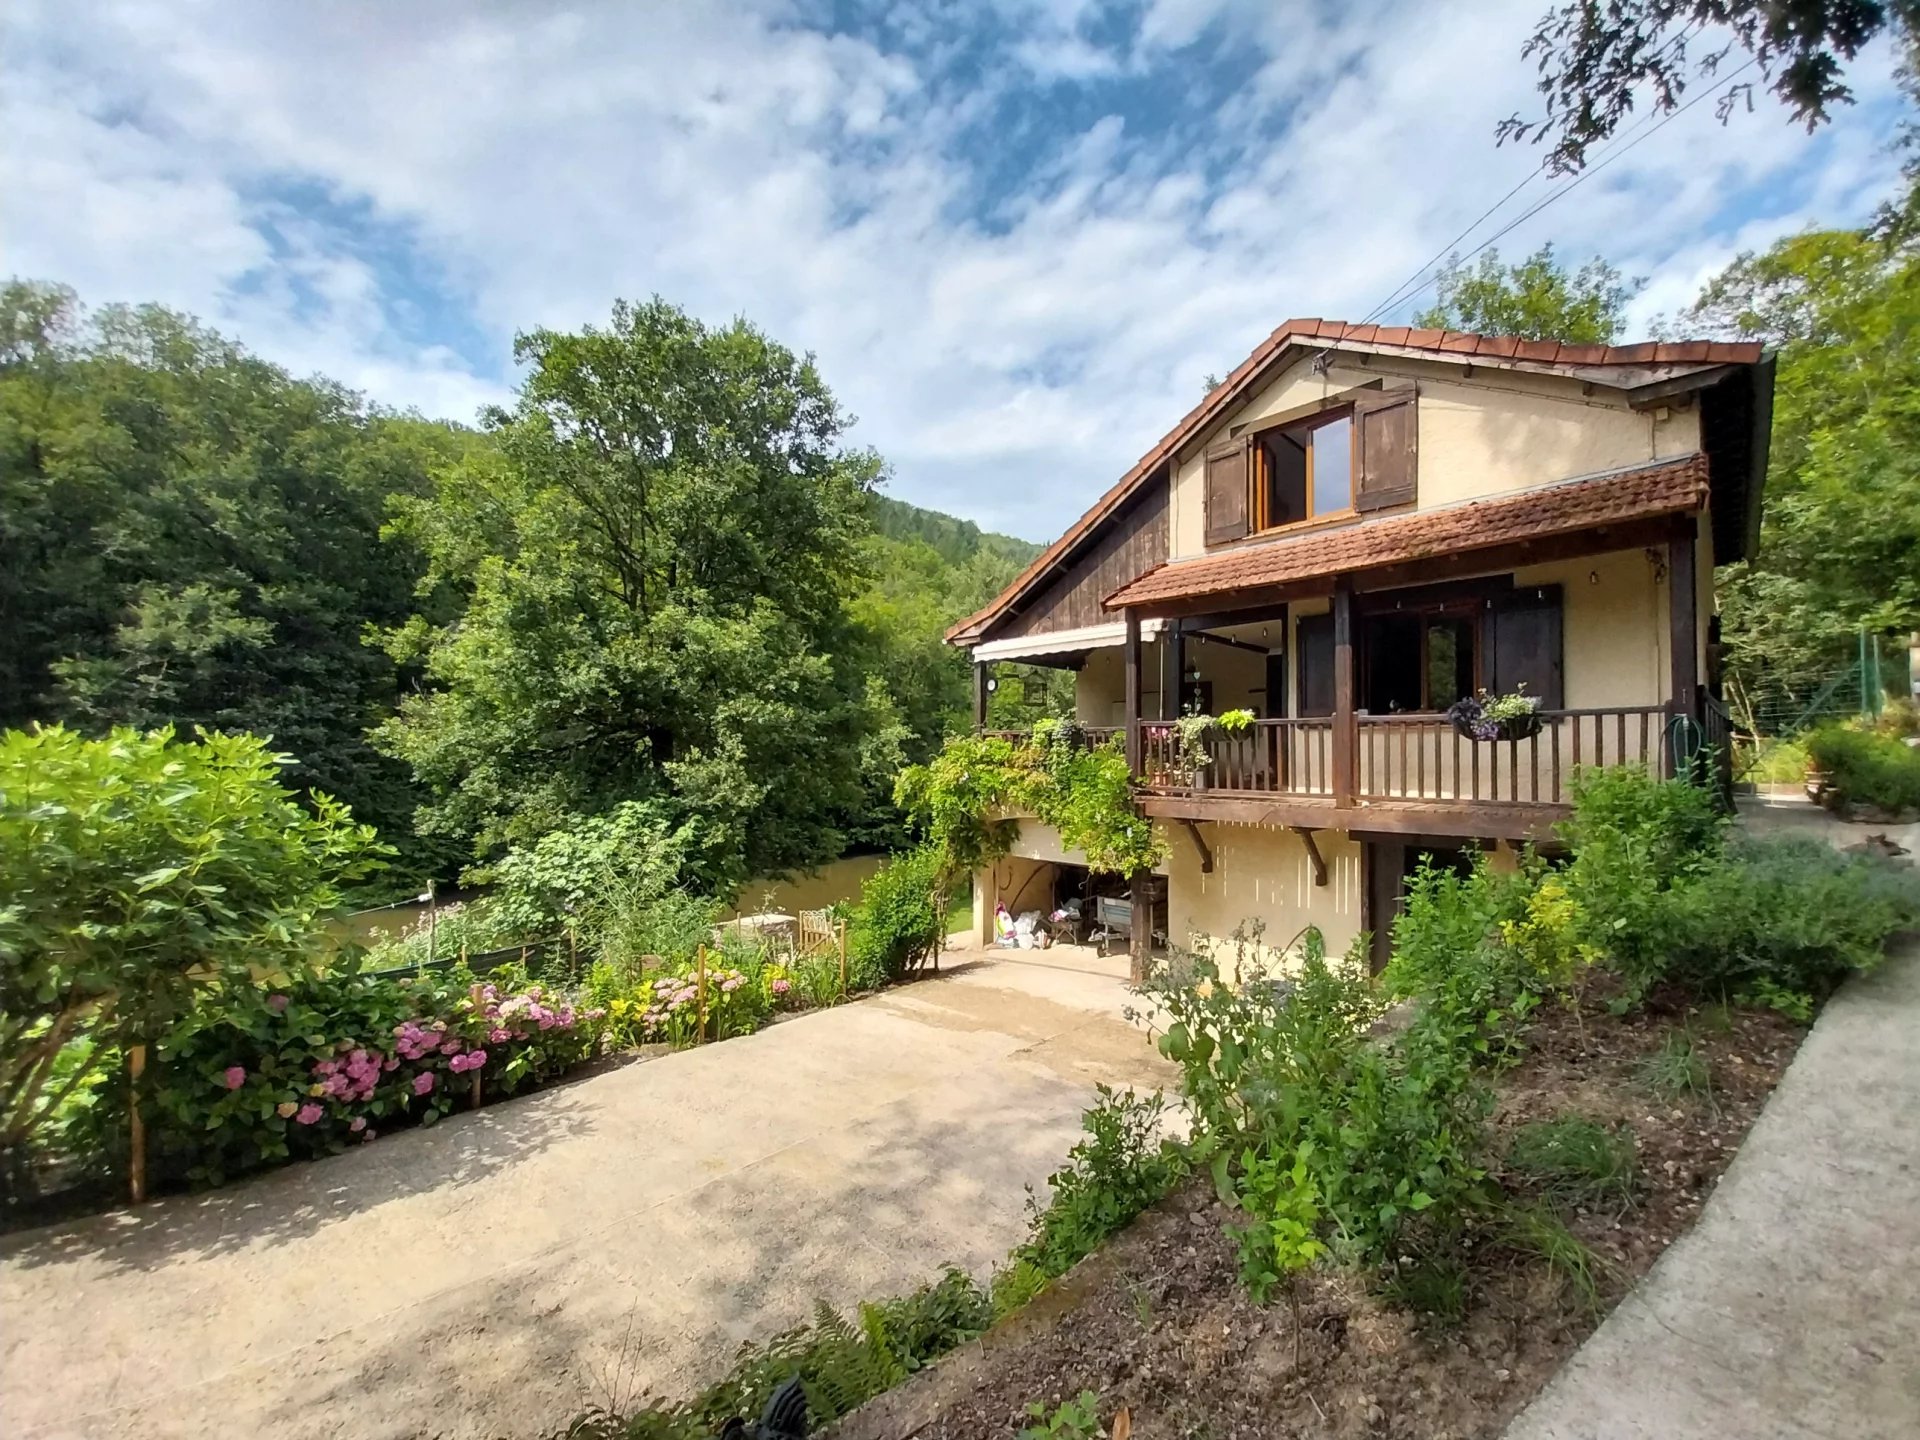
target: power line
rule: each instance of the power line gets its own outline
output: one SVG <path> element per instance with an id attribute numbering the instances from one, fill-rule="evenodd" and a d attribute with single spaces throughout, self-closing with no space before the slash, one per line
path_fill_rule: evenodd
<path id="1" fill-rule="evenodd" d="M 1462 263 L 1473 258 L 1585 181 L 1703 101 L 1730 89 L 1743 73 L 1758 63 L 1751 59 L 1727 77 L 1724 83 L 1698 95 L 1692 100 L 1659 118 L 1657 123 L 1576 175 L 1461 257 Z M 1435 277 L 1430 277 L 1391 303 L 1404 303 L 1425 290 Z"/>
<path id="2" fill-rule="evenodd" d="M 1444 246 L 1390 293 L 1388 297 L 1366 314 L 1359 323 L 1369 323 L 1421 289 L 1418 284 L 1436 264 L 1445 259 L 1458 244 L 1544 172 L 1544 164 L 1533 168 L 1511 189 Z M 1625 135 L 1616 136 L 1604 155 L 1609 156 L 1627 140 L 1628 136 L 1654 122 L 1657 116 L 1650 114 L 1645 116 Z"/>

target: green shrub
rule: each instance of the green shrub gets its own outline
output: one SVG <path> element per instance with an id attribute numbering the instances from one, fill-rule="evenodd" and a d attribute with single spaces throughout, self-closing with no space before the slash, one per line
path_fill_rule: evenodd
<path id="1" fill-rule="evenodd" d="M 1819 840 L 1801 837 L 1737 838 L 1719 861 L 1662 896 L 1660 945 L 1664 956 L 1659 977 L 1704 994 L 1735 995 L 1761 987 L 1823 999 L 1851 972 L 1871 970 L 1883 959 L 1887 937 L 1920 922 L 1920 877 L 1874 856 L 1841 854 Z"/>
<path id="2" fill-rule="evenodd" d="M 1337 965 L 1329 963 L 1318 931 L 1306 933 L 1297 975 L 1281 983 L 1263 979 L 1242 964 L 1238 989 L 1224 985 L 1211 959 L 1191 961 L 1192 983 L 1163 984 L 1154 991 L 1169 1016 L 1161 1050 L 1180 1067 L 1196 1130 L 1192 1151 L 1210 1164 L 1221 1196 L 1247 1212 L 1254 1226 L 1270 1221 L 1259 1176 L 1304 1158 L 1322 1218 L 1319 1235 L 1340 1258 L 1378 1264 L 1400 1253 L 1411 1228 L 1456 1233 L 1467 1214 L 1485 1203 L 1484 1122 L 1492 1094 L 1475 1068 L 1488 1049 L 1480 1029 L 1496 987 L 1482 981 L 1469 954 L 1419 1008 L 1409 1029 L 1391 1041 L 1372 1041 L 1366 1030 L 1383 1006 L 1359 947 Z M 1279 1187 L 1295 1197 L 1307 1187 L 1290 1183 Z"/>
<path id="3" fill-rule="evenodd" d="M 1025 1262 L 1048 1278 L 1060 1276 L 1169 1191 L 1186 1170 L 1179 1147 L 1161 1136 L 1166 1106 L 1160 1093 L 1144 1097 L 1099 1086 L 1097 1103 L 1082 1117 L 1086 1136 L 1071 1148 L 1066 1166 L 1048 1177 L 1050 1196 L 1044 1208 L 1030 1187 L 1028 1194 L 1030 1225 L 1028 1239 L 1012 1253 L 1015 1265 Z"/>
<path id="4" fill-rule="evenodd" d="M 681 889 L 655 894 L 643 886 L 623 888 L 601 909 L 592 939 L 600 957 L 628 986 L 637 985 L 648 968 L 691 962 L 701 944 L 711 944 L 718 908 L 713 900 Z"/>
<path id="5" fill-rule="evenodd" d="M 1866 805 L 1892 812 L 1920 811 L 1920 749 L 1912 748 L 1895 735 L 1834 725 L 1815 732 L 1807 741 L 1808 758 L 1826 777 L 1826 797 L 1838 805 Z"/>
<path id="6" fill-rule="evenodd" d="M 1570 1116 L 1520 1126 L 1510 1142 L 1506 1158 L 1507 1169 L 1530 1183 L 1541 1194 L 1557 1202 L 1594 1209 L 1623 1207 L 1631 1201 L 1637 1177 L 1636 1149 L 1630 1132 L 1615 1133 L 1586 1118 Z"/>
<path id="7" fill-rule="evenodd" d="M 1389 993 L 1447 1009 L 1457 1027 L 1478 1032 L 1474 1041 L 1489 1053 L 1509 1054 L 1529 1014 L 1547 995 L 1569 990 L 1596 952 L 1581 937 L 1578 912 L 1563 880 L 1530 857 L 1518 872 L 1494 872 L 1483 853 L 1466 876 L 1423 862 L 1409 882 L 1405 902 L 1394 927 L 1391 958 L 1380 980 Z"/>
<path id="8" fill-rule="evenodd" d="M 1724 823 L 1712 813 L 1710 796 L 1684 781 L 1655 781 L 1630 766 L 1576 776 L 1574 814 L 1561 830 L 1576 851 L 1565 876 L 1584 940 L 1605 955 L 1626 983 L 1630 1002 L 1664 981 L 1712 998 L 1757 997 L 1788 1011 L 1806 1013 L 1850 972 L 1870 969 L 1882 959 L 1887 936 L 1920 920 L 1920 879 L 1875 857 L 1843 855 L 1810 838 L 1728 838 Z"/>
<path id="9" fill-rule="evenodd" d="M 324 918 L 338 906 L 341 886 L 368 874 L 388 852 L 338 804 L 321 795 L 308 810 L 279 781 L 290 760 L 254 737 L 205 734 L 195 742 L 178 741 L 169 729 L 145 735 L 122 729 L 95 740 L 55 727 L 0 734 L 0 1152 L 14 1162 L 62 1106 L 130 1045 L 152 1042 L 189 1011 L 207 985 L 302 967 L 326 951 Z"/>
<path id="10" fill-rule="evenodd" d="M 895 856 L 862 883 L 861 899 L 848 929 L 850 987 L 860 991 L 898 980 L 925 961 L 942 938 L 942 913 L 935 894 L 941 878 L 941 857 L 934 847 L 927 844 Z"/>
<path id="11" fill-rule="evenodd" d="M 505 927 L 522 937 L 548 937 L 568 928 L 596 929 L 602 912 L 616 897 L 626 904 L 646 904 L 669 891 L 686 866 L 689 844 L 686 826 L 675 827 L 655 802 L 626 801 L 604 815 L 582 819 L 568 827 L 552 830 L 530 845 L 517 846 L 485 873 L 497 885 L 492 900 Z"/>

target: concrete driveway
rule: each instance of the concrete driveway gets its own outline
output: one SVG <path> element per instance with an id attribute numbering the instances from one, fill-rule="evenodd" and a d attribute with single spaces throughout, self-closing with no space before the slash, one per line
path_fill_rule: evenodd
<path id="1" fill-rule="evenodd" d="M 1073 1141 L 1095 1082 L 1157 1086 L 1170 1078 L 1142 1033 L 1122 1020 L 1124 962 L 963 959 L 945 975 L 732 1041 L 613 1070 L 247 1184 L 0 1241 L 0 1409 L 9 1436 L 523 1436 L 560 1424 L 591 1403 L 626 1405 L 648 1390 L 675 1398 L 722 1370 L 736 1345 L 804 1320 L 817 1297 L 842 1305 L 911 1288 L 949 1261 L 981 1274 L 1024 1234 L 1023 1186 L 1042 1182 Z"/>

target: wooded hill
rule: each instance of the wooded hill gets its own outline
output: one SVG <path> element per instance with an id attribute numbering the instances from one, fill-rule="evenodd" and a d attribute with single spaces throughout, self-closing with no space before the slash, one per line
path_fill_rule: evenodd
<path id="1" fill-rule="evenodd" d="M 967 718 L 966 662 L 940 642 L 944 626 L 992 596 L 1038 547 L 877 493 L 879 458 L 840 445 L 841 417 L 812 366 L 743 325 L 710 331 L 662 302 L 617 311 L 611 331 L 522 337 L 518 357 L 531 367 L 521 404 L 471 428 L 389 411 L 323 378 L 298 379 L 185 316 L 156 306 L 85 311 L 70 290 L 15 281 L 0 296 L 0 727 L 59 721 L 96 734 L 116 724 L 256 732 L 293 756 L 292 782 L 336 794 L 401 850 L 404 872 L 442 875 L 621 804 L 645 804 L 686 842 L 696 877 L 720 884 L 895 838 L 891 776 Z M 587 376 L 643 354 L 660 365 L 657 387 L 592 414 Z M 555 415 L 570 412 L 623 438 L 599 454 L 556 432 Z"/>

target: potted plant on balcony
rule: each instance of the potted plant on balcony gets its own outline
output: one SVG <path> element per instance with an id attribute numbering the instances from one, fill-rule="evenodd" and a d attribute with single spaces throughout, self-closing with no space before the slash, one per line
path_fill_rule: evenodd
<path id="1" fill-rule="evenodd" d="M 1509 741 L 1526 739 L 1538 733 L 1542 726 L 1540 697 L 1526 695 L 1523 684 L 1513 694 L 1494 696 L 1484 690 L 1455 702 L 1446 713 L 1456 732 L 1466 739 L 1477 741 Z"/>
<path id="2" fill-rule="evenodd" d="M 1196 713 L 1182 716 L 1172 723 L 1177 739 L 1177 762 L 1183 783 L 1195 791 L 1205 790 L 1206 768 L 1211 761 L 1206 744 L 1217 724 L 1213 716 Z"/>
<path id="3" fill-rule="evenodd" d="M 1173 722 L 1178 741 L 1178 764 L 1184 781 L 1192 790 L 1200 791 L 1206 789 L 1206 771 L 1213 758 L 1208 748 L 1208 742 L 1216 734 L 1236 734 L 1246 731 L 1255 717 L 1248 709 L 1233 709 L 1217 717 L 1197 713 L 1184 716 Z"/>

